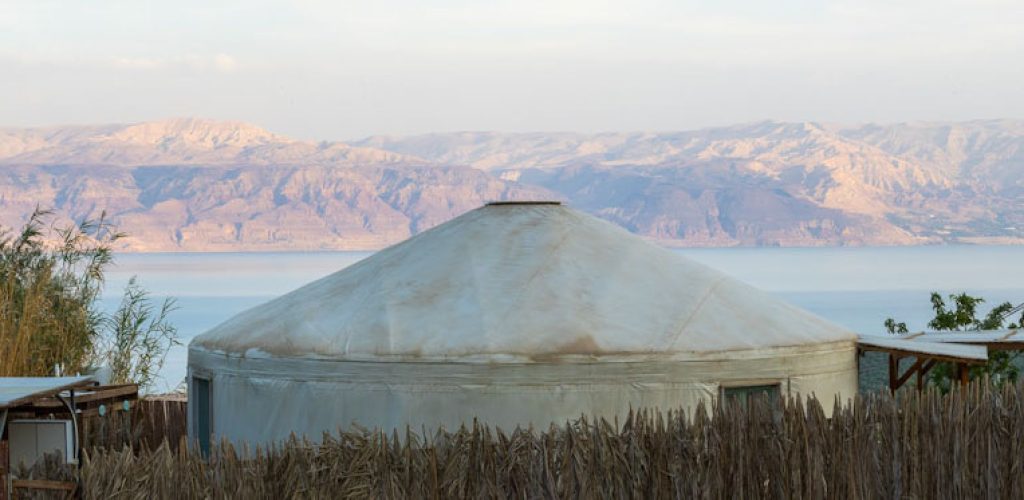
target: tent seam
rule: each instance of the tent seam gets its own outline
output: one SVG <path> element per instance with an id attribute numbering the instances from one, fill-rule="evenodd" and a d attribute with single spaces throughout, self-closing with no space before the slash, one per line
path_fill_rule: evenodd
<path id="1" fill-rule="evenodd" d="M 680 337 L 681 337 L 687 326 L 691 323 L 710 297 L 719 287 L 722 283 L 726 281 L 726 276 L 720 276 L 716 282 L 710 287 L 708 291 L 701 299 L 691 314 L 687 317 L 676 331 L 671 343 L 668 345 L 672 346 L 676 346 Z"/>

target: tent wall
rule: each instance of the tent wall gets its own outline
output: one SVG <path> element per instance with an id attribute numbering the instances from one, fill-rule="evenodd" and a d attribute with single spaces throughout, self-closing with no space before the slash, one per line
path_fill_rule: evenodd
<path id="1" fill-rule="evenodd" d="M 779 384 L 782 394 L 811 394 L 828 401 L 852 397 L 857 391 L 856 345 L 851 341 L 754 351 L 724 352 L 695 355 L 687 360 L 637 356 L 635 361 L 507 364 L 403 363 L 231 357 L 193 347 L 189 354 L 190 376 L 201 376 L 210 379 L 212 434 L 235 442 L 266 443 L 287 438 L 292 432 L 318 440 L 321 434 L 355 423 L 371 428 L 433 430 L 442 425 L 450 430 L 474 419 L 507 429 L 531 424 L 543 427 L 577 418 L 582 414 L 611 417 L 624 415 L 631 408 L 692 408 L 702 401 L 709 403 L 718 395 L 721 386 Z M 196 438 L 194 415 L 190 414 L 190 436 Z"/>

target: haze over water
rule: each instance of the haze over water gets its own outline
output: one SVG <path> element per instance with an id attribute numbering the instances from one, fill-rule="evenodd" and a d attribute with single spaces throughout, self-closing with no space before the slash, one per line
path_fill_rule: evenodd
<path id="1" fill-rule="evenodd" d="M 888 316 L 907 322 L 912 331 L 924 329 L 931 316 L 928 294 L 933 290 L 946 294 L 964 291 L 987 298 L 983 311 L 1003 301 L 1024 302 L 1024 246 L 922 246 L 916 247 L 772 248 L 685 249 L 678 252 L 767 291 L 834 322 L 861 333 L 880 333 L 882 323 Z M 135 274 L 156 299 L 176 297 L 179 308 L 171 317 L 178 328 L 183 346 L 173 349 L 163 370 L 160 391 L 173 389 L 184 379 L 187 359 L 186 346 L 190 339 L 238 313 L 361 260 L 372 253 L 362 252 L 334 252 L 326 253 L 227 253 L 119 254 L 115 268 L 111 269 L 103 302 L 108 310 L 116 307 L 126 281 Z"/>

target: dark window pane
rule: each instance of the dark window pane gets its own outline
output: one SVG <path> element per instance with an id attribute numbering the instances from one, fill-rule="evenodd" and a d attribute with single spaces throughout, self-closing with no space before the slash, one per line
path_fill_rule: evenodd
<path id="1" fill-rule="evenodd" d="M 778 399 L 780 390 L 778 385 L 775 384 L 771 385 L 744 386 L 723 388 L 722 393 L 725 401 L 738 400 L 741 405 L 747 405 L 753 398 L 764 397 L 773 402 Z"/>

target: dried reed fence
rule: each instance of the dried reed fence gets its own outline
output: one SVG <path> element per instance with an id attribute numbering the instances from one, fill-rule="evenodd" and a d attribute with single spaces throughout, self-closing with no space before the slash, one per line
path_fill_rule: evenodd
<path id="1" fill-rule="evenodd" d="M 620 423 L 584 419 L 539 432 L 524 430 L 504 432 L 481 425 L 425 436 L 409 431 L 402 434 L 367 431 L 326 435 L 321 446 L 297 439 L 269 449 L 239 450 L 223 442 L 206 460 L 183 447 L 175 452 L 168 447 L 93 453 L 85 459 L 79 475 L 85 498 L 282 498 L 286 497 L 477 498 L 1024 498 L 1024 384 L 995 390 L 979 384 L 946 396 L 931 392 L 860 397 L 844 407 L 836 406 L 830 419 L 815 400 L 792 400 L 783 405 L 759 401 L 698 410 L 690 416 L 680 412 L 636 412 Z"/>
<path id="2" fill-rule="evenodd" d="M 165 440 L 173 445 L 172 450 L 176 450 L 178 445 L 187 435 L 186 419 L 187 403 L 184 399 L 145 398 L 132 402 L 131 411 L 113 411 L 102 417 L 94 416 L 82 420 L 82 447 L 87 450 L 95 448 L 118 449 L 128 445 L 135 449 L 147 448 L 155 449 Z"/>

